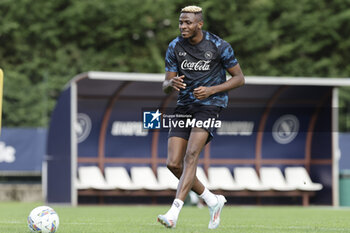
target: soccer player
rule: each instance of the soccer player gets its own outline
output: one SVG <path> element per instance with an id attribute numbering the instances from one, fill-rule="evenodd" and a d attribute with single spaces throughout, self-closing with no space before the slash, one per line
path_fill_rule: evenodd
<path id="1" fill-rule="evenodd" d="M 166 53 L 165 62 L 166 75 L 163 84 L 164 93 L 169 93 L 173 90 L 179 91 L 176 108 L 174 112 L 175 118 L 171 121 L 182 120 L 181 116 L 191 115 L 192 119 L 201 120 L 216 119 L 221 109 L 227 106 L 228 98 L 227 91 L 244 85 L 244 77 L 231 46 L 225 41 L 212 33 L 202 30 L 203 23 L 202 10 L 199 6 L 187 6 L 181 10 L 179 21 L 180 36 L 176 38 L 170 43 Z M 212 194 L 197 178 L 196 172 L 199 155 L 206 144 L 213 138 L 213 127 L 190 127 L 188 128 L 173 128 L 169 131 L 167 167 L 179 180 L 175 199 L 170 209 L 166 214 L 158 216 L 158 222 L 169 228 L 174 228 L 185 199 L 191 189 L 203 199 L 209 208 L 210 218 L 208 229 L 218 228 L 220 221 L 220 214 L 226 200 L 224 196 Z M 226 80 L 226 70 L 232 77 Z"/>

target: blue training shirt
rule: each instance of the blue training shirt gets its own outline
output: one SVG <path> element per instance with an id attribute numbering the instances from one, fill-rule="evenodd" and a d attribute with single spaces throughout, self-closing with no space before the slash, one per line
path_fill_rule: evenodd
<path id="1" fill-rule="evenodd" d="M 193 90 L 200 86 L 214 86 L 226 82 L 226 69 L 230 68 L 238 64 L 238 62 L 234 55 L 234 52 L 230 44 L 217 36 L 207 31 L 203 31 L 203 37 L 202 41 L 195 45 L 190 44 L 187 39 L 185 39 L 180 36 L 174 39 L 169 45 L 166 53 L 165 62 L 165 71 L 173 72 L 177 72 L 178 76 L 185 75 L 184 81 L 186 84 L 186 88 L 180 90 L 178 98 L 177 105 L 186 105 L 196 103 L 204 105 L 213 105 L 223 107 L 227 107 L 228 97 L 227 92 L 217 93 L 203 100 L 199 100 L 194 97 Z"/>

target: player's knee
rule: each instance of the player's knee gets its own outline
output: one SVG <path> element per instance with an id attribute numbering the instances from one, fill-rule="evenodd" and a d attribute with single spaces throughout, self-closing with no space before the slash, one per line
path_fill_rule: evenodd
<path id="1" fill-rule="evenodd" d="M 167 162 L 167 167 L 174 175 L 178 177 L 179 176 L 181 176 L 182 170 L 182 165 L 180 164 L 169 162 Z"/>
<path id="2" fill-rule="evenodd" d="M 185 157 L 185 161 L 186 165 L 195 165 L 195 162 L 196 164 L 198 154 L 197 151 L 195 151 L 189 150 L 188 152 L 187 150 Z"/>

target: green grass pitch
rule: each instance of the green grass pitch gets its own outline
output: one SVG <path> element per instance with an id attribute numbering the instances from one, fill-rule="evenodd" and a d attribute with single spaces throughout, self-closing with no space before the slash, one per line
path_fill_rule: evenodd
<path id="1" fill-rule="evenodd" d="M 156 221 L 157 215 L 164 213 L 168 210 L 169 206 L 84 206 L 74 207 L 58 206 L 52 205 L 60 217 L 60 224 L 57 233 L 144 233 L 173 232 L 186 233 L 223 232 L 227 233 L 234 232 L 266 233 L 297 232 L 313 232 L 350 232 L 350 208 L 312 207 L 307 208 L 299 207 L 264 207 L 228 206 L 224 207 L 221 217 L 221 224 L 219 228 L 215 230 L 211 230 L 207 229 L 209 218 L 208 208 L 200 208 L 185 206 L 182 210 L 177 225 L 176 229 L 167 229 L 161 225 Z M 43 204 L 37 203 L 0 203 L 0 233 L 21 233 L 30 232 L 26 223 L 26 219 L 29 213 L 33 208 Z"/>

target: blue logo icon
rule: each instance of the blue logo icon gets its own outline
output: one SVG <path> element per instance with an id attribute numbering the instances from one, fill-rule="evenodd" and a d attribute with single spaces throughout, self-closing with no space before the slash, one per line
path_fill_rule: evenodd
<path id="1" fill-rule="evenodd" d="M 160 119 L 161 114 L 159 111 L 159 109 L 156 110 L 158 111 L 147 111 L 143 112 L 143 128 L 146 129 L 159 129 L 161 128 L 161 124 Z"/>

